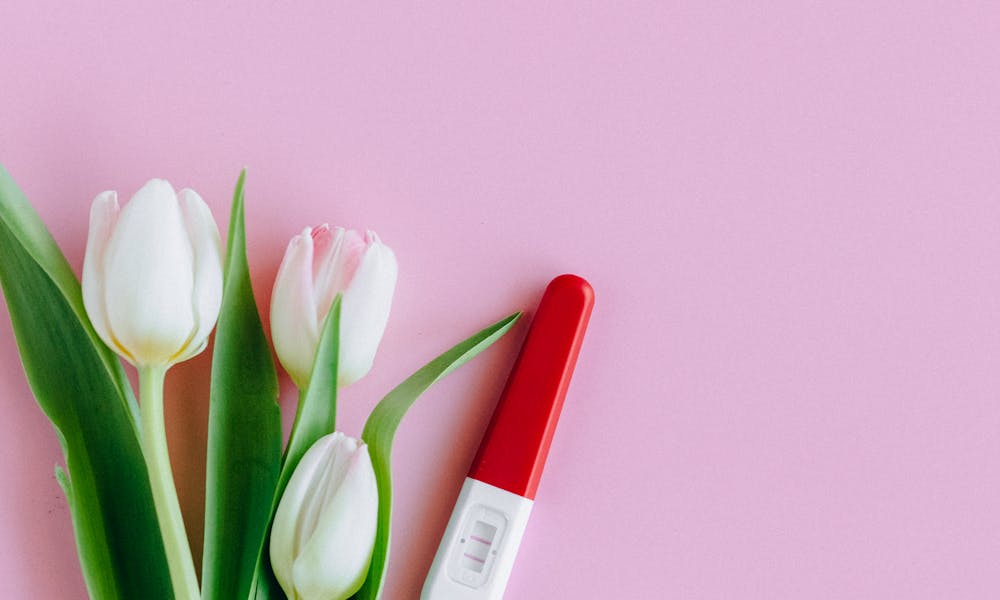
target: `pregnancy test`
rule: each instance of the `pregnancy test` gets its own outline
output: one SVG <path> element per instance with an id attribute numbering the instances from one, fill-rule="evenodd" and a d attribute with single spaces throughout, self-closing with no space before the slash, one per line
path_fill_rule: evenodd
<path id="1" fill-rule="evenodd" d="M 594 292 L 587 281 L 575 275 L 562 275 L 553 280 L 546 289 L 524 343 L 460 493 L 421 593 L 421 600 L 500 600 L 503 596 L 533 504 L 540 478 L 593 306 Z"/>

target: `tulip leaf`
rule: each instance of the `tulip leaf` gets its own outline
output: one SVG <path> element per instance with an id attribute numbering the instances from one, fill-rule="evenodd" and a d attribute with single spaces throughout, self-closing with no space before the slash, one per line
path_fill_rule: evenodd
<path id="1" fill-rule="evenodd" d="M 204 550 L 202 568 L 202 598 L 206 600 L 228 600 L 248 597 L 257 561 L 270 520 L 272 505 L 280 467 L 282 434 L 276 370 L 252 290 L 247 258 L 244 219 L 244 171 L 239 177 L 233 199 L 229 229 L 221 310 L 216 330 L 213 355 L 207 453 Z"/>
<path id="2" fill-rule="evenodd" d="M 341 305 L 341 295 L 337 294 L 325 320 L 314 360 L 308 389 L 301 393 L 295 419 L 283 460 L 270 511 L 269 524 L 291 476 L 305 452 L 320 438 L 335 431 L 338 372 Z M 259 600 L 285 597 L 272 572 L 269 558 L 268 535 L 264 535 L 254 577 L 252 598 Z"/>
<path id="3" fill-rule="evenodd" d="M 66 469 L 56 466 L 56 479 L 67 498 L 84 579 L 91 597 L 105 599 L 171 599 L 173 591 L 137 432 L 135 400 L 119 361 L 97 336 L 83 306 L 80 286 L 69 265 L 38 216 L 6 171 L 0 166 L 0 279 L 25 373 L 38 405 L 52 422 L 63 451 Z"/>
<path id="4" fill-rule="evenodd" d="M 439 356 L 419 370 L 385 396 L 373 410 L 366 423 L 362 437 L 368 445 L 377 481 L 379 500 L 377 534 L 370 568 L 362 588 L 353 596 L 352 600 L 377 600 L 381 595 L 385 577 L 389 551 L 392 496 L 391 475 L 391 451 L 396 430 L 405 414 L 417 398 L 433 384 L 465 363 L 490 346 L 511 329 L 521 314 L 515 313 L 477 333 Z"/>
<path id="5" fill-rule="evenodd" d="M 342 296 L 338 294 L 335 298 L 328 313 L 318 345 L 308 388 L 302 396 L 298 408 L 283 462 L 278 485 L 278 498 L 283 491 L 295 468 L 307 450 L 320 438 L 335 431 L 336 413 L 341 305 Z"/>
<path id="6" fill-rule="evenodd" d="M 117 389 L 120 398 L 131 415 L 137 432 L 139 418 L 138 405 L 126 374 L 116 354 L 103 343 L 91 323 L 84 307 L 80 283 L 69 264 L 40 218 L 4 167 L 0 164 L 0 220 L 7 228 L 6 235 L 10 235 L 51 281 L 76 318 L 98 354 L 100 365 Z"/>

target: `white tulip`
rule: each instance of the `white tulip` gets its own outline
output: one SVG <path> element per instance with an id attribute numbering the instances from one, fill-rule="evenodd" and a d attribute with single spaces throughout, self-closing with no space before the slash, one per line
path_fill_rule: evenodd
<path id="1" fill-rule="evenodd" d="M 115 191 L 101 193 L 93 202 L 82 280 L 83 303 L 97 333 L 106 344 L 138 368 L 141 406 L 140 417 L 143 452 L 175 596 L 179 600 L 195 600 L 200 596 L 197 579 L 170 466 L 163 416 L 163 382 L 167 368 L 202 351 L 219 315 L 222 291 L 222 246 L 218 228 L 207 205 L 193 190 L 185 189 L 178 194 L 167 181 L 154 179 L 141 188 L 124 207 L 120 209 Z"/>
<path id="2" fill-rule="evenodd" d="M 340 600 L 348 598 L 363 586 L 371 561 L 377 528 L 378 494 L 375 475 L 366 444 L 336 431 L 319 439 L 303 456 L 288 483 L 274 517 L 270 542 L 270 559 L 275 576 L 290 600 Z"/>
<path id="3" fill-rule="evenodd" d="M 271 329 L 275 350 L 282 365 L 300 389 L 305 389 L 308 385 L 321 330 L 333 300 L 338 293 L 342 294 L 338 385 L 342 387 L 353 383 L 369 372 L 388 320 L 398 272 L 395 255 L 371 230 L 364 234 L 324 225 L 315 229 L 307 228 L 290 241 L 275 282 L 271 307 Z"/>
<path id="4" fill-rule="evenodd" d="M 90 228 L 83 269 L 82 286 L 84 305 L 97 332 L 104 342 L 136 366 L 169 365 L 187 359 L 203 350 L 219 313 L 222 289 L 222 247 L 218 228 L 207 205 L 194 190 L 184 189 L 178 195 L 167 181 L 154 179 L 141 188 L 121 210 L 114 191 L 99 194 L 92 204 Z"/>

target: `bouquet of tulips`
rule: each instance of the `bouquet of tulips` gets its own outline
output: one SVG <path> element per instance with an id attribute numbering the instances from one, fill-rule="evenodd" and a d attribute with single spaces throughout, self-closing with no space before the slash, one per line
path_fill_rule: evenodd
<path id="1" fill-rule="evenodd" d="M 388 558 L 391 506 L 390 458 L 394 434 L 406 411 L 424 390 L 495 342 L 515 324 L 516 313 L 478 332 L 428 363 L 389 393 L 375 407 L 358 439 L 335 429 L 337 392 L 369 372 L 388 319 L 398 270 L 395 255 L 376 235 L 326 227 L 308 228 L 291 240 L 275 281 L 270 315 L 274 352 L 300 391 L 291 437 L 283 448 L 276 369 L 252 292 L 246 254 L 243 172 L 236 185 L 225 248 L 209 206 L 190 188 L 176 192 L 167 181 L 151 180 L 121 207 L 114 192 L 103 192 L 93 202 L 81 285 L 58 246 L 7 172 L 0 166 L 0 277 L 24 369 L 36 400 L 54 425 L 66 462 L 55 471 L 70 508 L 83 575 L 91 598 L 136 600 L 216 600 L 286 598 L 297 600 L 375 599 L 381 596 Z M 175 489 L 165 436 L 163 382 L 169 368 L 202 352 L 215 328 L 209 412 L 204 553 L 199 584 Z M 138 401 L 119 358 L 138 369 Z"/>

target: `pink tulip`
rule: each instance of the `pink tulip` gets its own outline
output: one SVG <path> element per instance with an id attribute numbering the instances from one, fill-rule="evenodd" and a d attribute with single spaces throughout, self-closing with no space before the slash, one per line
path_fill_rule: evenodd
<path id="1" fill-rule="evenodd" d="M 337 227 L 333 229 L 325 224 L 315 229 L 306 228 L 290 241 L 276 279 L 272 296 L 271 315 L 272 338 L 280 362 L 300 389 L 305 389 L 308 385 L 320 333 L 333 300 L 338 293 L 342 294 L 338 385 L 345 386 L 356 381 L 369 372 L 387 323 L 397 277 L 397 263 L 393 252 L 371 230 L 363 234 Z"/>

